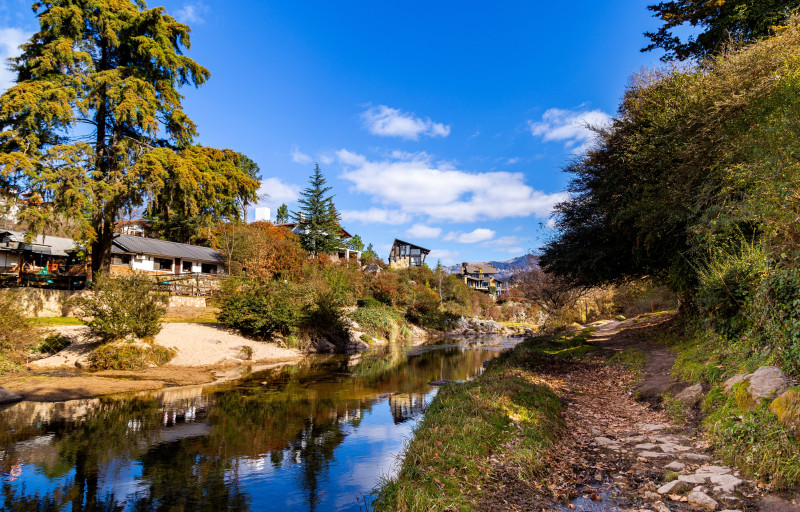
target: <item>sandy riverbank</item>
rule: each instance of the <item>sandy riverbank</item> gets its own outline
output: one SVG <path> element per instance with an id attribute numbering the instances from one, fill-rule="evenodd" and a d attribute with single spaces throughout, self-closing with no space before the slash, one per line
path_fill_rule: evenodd
<path id="1" fill-rule="evenodd" d="M 240 374 L 235 368 L 247 369 L 251 365 L 293 363 L 302 359 L 302 354 L 295 350 L 278 347 L 274 344 L 249 340 L 216 324 L 174 323 L 165 325 L 155 339 L 155 343 L 176 350 L 176 356 L 165 366 L 134 371 L 109 370 L 89 372 L 80 368 L 88 368 L 88 356 L 96 343 L 88 335 L 86 326 L 61 326 L 48 329 L 73 339 L 73 344 L 55 355 L 29 363 L 29 372 L 1 377 L 0 386 L 22 395 L 25 400 L 38 401 L 61 401 L 80 398 L 88 398 L 110 394 L 161 389 L 166 386 L 197 385 L 235 378 Z M 252 348 L 252 357 L 248 360 L 241 359 L 243 345 Z"/>

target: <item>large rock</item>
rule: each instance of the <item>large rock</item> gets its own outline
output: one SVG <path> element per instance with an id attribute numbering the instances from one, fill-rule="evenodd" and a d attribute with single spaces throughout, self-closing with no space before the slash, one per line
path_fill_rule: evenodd
<path id="1" fill-rule="evenodd" d="M 23 398 L 22 396 L 14 392 L 1 387 L 0 388 L 0 405 L 14 403 L 22 400 Z"/>
<path id="2" fill-rule="evenodd" d="M 772 413 L 776 415 L 781 422 L 790 427 L 800 428 L 800 388 L 794 388 L 788 390 L 779 396 L 771 403 L 769 408 Z"/>
<path id="3" fill-rule="evenodd" d="M 778 367 L 772 366 L 766 366 L 758 368 L 754 373 L 744 375 L 737 375 L 727 380 L 724 384 L 725 393 L 729 393 L 735 385 L 741 382 L 748 382 L 748 392 L 753 399 L 758 400 L 764 398 L 773 399 L 787 390 L 789 383 L 788 379 Z"/>
<path id="4" fill-rule="evenodd" d="M 688 494 L 688 503 L 693 507 L 710 512 L 716 511 L 719 506 L 718 502 L 702 492 L 695 491 Z"/>
<path id="5" fill-rule="evenodd" d="M 702 384 L 698 383 L 698 384 L 693 385 L 686 388 L 675 396 L 676 399 L 686 403 L 692 404 L 696 403 L 701 399 L 703 392 Z"/>

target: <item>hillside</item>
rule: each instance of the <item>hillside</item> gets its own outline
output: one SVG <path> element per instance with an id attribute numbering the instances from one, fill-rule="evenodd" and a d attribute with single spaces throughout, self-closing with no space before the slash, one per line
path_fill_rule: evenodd
<path id="1" fill-rule="evenodd" d="M 499 261 L 479 262 L 482 263 L 486 263 L 495 267 L 498 271 L 496 278 L 504 279 L 512 276 L 518 273 L 528 270 L 529 266 L 529 258 L 533 258 L 527 254 L 503 261 Z M 461 272 L 462 263 L 457 264 L 445 267 L 445 271 L 449 274 L 456 274 Z"/>

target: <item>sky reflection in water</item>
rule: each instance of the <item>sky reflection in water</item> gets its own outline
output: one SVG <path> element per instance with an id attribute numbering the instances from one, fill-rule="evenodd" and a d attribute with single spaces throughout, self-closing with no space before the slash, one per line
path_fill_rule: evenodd
<path id="1" fill-rule="evenodd" d="M 411 347 L 391 346 L 360 357 L 316 358 L 298 365 L 254 373 L 248 378 L 226 386 L 182 388 L 124 398 L 106 398 L 50 404 L 24 402 L 0 411 L 0 471 L 2 475 L 2 510 L 210 510 L 362 511 L 369 494 L 382 477 L 392 476 L 399 466 L 397 457 L 436 390 L 428 381 L 472 379 L 482 371 L 483 363 L 515 343 L 501 338 L 492 340 L 446 342 L 433 346 Z"/>

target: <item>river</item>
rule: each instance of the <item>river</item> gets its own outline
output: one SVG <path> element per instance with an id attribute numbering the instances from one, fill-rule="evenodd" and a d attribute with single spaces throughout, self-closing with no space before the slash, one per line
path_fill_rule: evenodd
<path id="1" fill-rule="evenodd" d="M 373 488 L 397 472 L 401 451 L 437 390 L 430 382 L 438 380 L 468 380 L 480 375 L 484 363 L 516 343 L 513 339 L 498 337 L 450 341 L 414 347 L 393 344 L 353 357 L 338 356 L 309 358 L 299 364 L 254 372 L 240 380 L 222 385 L 166 389 L 158 392 L 55 403 L 22 402 L 0 411 L 0 470 L 2 481 L 1 510 L 15 511 L 208 510 L 355 511 L 368 509 Z"/>

